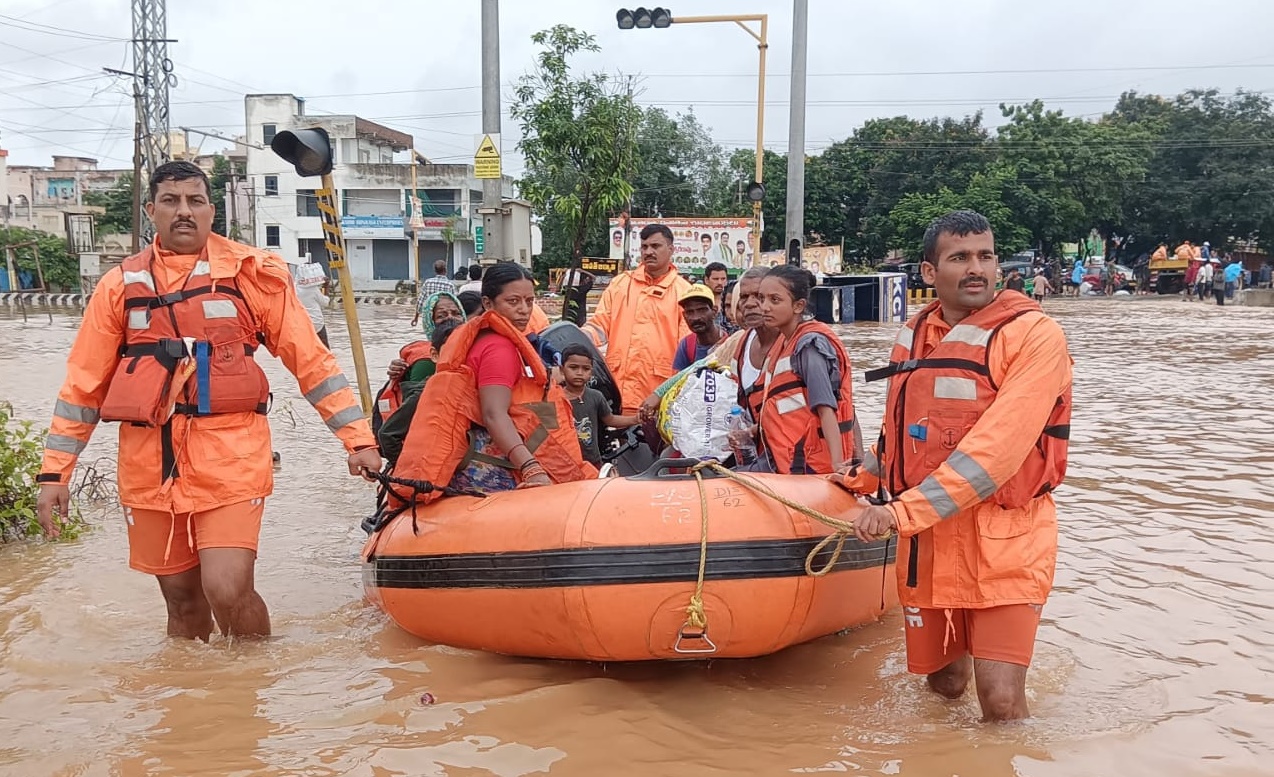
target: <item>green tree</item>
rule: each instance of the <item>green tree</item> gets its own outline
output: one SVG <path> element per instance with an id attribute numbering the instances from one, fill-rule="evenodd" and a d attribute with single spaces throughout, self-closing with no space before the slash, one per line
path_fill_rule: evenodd
<path id="1" fill-rule="evenodd" d="M 1000 106 L 1008 121 L 998 132 L 997 151 L 1003 169 L 1013 171 L 1017 183 L 1005 189 L 1005 197 L 1020 223 L 1030 229 L 1032 240 L 1047 257 L 1057 257 L 1060 243 L 1079 240 L 1095 225 L 1108 231 L 1123 222 L 1123 187 L 1139 182 L 1144 176 L 1150 155 L 1149 134 L 1140 128 L 1095 123 L 1046 110 L 1041 100 L 1018 106 Z"/>
<path id="2" fill-rule="evenodd" d="M 29 271 L 34 279 L 36 267 L 36 254 L 38 248 L 39 264 L 43 274 L 46 287 L 52 290 L 65 289 L 79 291 L 79 259 L 69 254 L 65 237 L 38 231 L 15 227 L 0 228 L 0 268 L 5 264 L 6 246 L 21 246 L 13 250 L 17 270 Z M 37 243 L 34 247 L 29 244 L 33 242 Z"/>
<path id="3" fill-rule="evenodd" d="M 634 190 L 631 182 L 635 168 L 636 132 L 640 112 L 617 80 L 601 72 L 575 76 L 569 62 L 576 54 L 600 51 L 593 36 L 562 24 L 534 34 L 531 39 L 540 49 L 534 69 L 519 78 L 511 114 L 521 124 L 522 138 L 518 145 L 527 169 L 519 183 L 520 191 L 541 217 L 545 251 L 540 272 L 549 267 L 578 262 L 588 248 L 598 250 L 605 244 L 605 218 L 622 208 Z"/>
<path id="4" fill-rule="evenodd" d="M 923 258 L 923 234 L 932 220 L 948 212 L 963 209 L 975 210 L 987 217 L 991 224 L 998 253 L 1008 255 L 1025 247 L 1032 236 L 1028 229 L 1017 222 L 1017 214 L 1005 203 L 1005 190 L 1016 185 L 1013 171 L 999 164 L 986 171 L 975 173 L 964 191 L 958 193 L 947 187 L 940 187 L 935 193 L 906 193 L 890 212 L 891 236 L 888 247 L 900 249 L 914 262 Z"/>
<path id="5" fill-rule="evenodd" d="M 119 178 L 114 186 L 107 190 L 85 192 L 83 199 L 86 205 L 105 208 L 105 213 L 95 217 L 95 226 L 97 234 L 120 234 L 131 235 L 133 230 L 133 195 L 132 191 L 133 177 L 131 173 L 125 173 Z"/>
<path id="6" fill-rule="evenodd" d="M 642 109 L 636 141 L 636 164 L 633 182 L 632 215 L 636 217 L 684 217 L 727 215 L 733 211 L 729 189 L 732 180 L 724 152 L 692 112 L 671 116 L 660 107 Z"/>
<path id="7" fill-rule="evenodd" d="M 1227 98 L 1215 90 L 1190 90 L 1172 99 L 1132 92 L 1124 94 L 1102 123 L 1149 134 L 1152 151 L 1145 177 L 1124 194 L 1124 230 L 1133 236 L 1131 251 L 1150 251 L 1159 240 L 1175 243 L 1187 238 L 1197 243 L 1206 240 L 1219 247 L 1237 240 L 1258 240 L 1267 249 L 1274 249 L 1274 206 L 1268 182 L 1274 170 L 1274 114 L 1269 97 L 1241 90 Z"/>

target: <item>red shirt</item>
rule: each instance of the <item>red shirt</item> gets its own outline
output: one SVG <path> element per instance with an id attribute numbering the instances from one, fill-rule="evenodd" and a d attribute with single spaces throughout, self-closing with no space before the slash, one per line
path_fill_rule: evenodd
<path id="1" fill-rule="evenodd" d="M 514 343 L 503 335 L 489 333 L 479 336 L 471 348 L 466 358 L 466 364 L 475 372 L 478 389 L 487 386 L 504 386 L 512 390 L 518 378 L 524 373 L 524 366 Z"/>

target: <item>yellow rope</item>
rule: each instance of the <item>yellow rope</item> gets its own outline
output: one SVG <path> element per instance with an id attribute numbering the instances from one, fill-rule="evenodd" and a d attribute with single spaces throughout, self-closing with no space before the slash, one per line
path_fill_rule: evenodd
<path id="1" fill-rule="evenodd" d="M 705 460 L 690 468 L 698 479 L 702 470 L 711 470 L 725 477 L 741 484 L 835 530 L 832 534 L 825 537 L 813 548 L 807 556 L 805 566 L 807 574 L 817 577 L 828 574 L 834 567 L 842 552 L 846 541 L 854 530 L 852 523 L 828 515 L 808 506 L 796 502 L 774 491 L 764 484 L 754 479 L 733 471 L 713 460 Z M 813 560 L 833 542 L 837 543 L 830 558 L 825 566 L 817 570 L 813 569 Z M 704 509 L 706 521 L 706 497 L 704 498 L 705 505 Z M 702 481 L 700 481 L 700 488 L 702 496 Z M 887 535 L 878 539 L 885 539 Z"/>
<path id="2" fill-rule="evenodd" d="M 761 482 L 735 472 L 712 460 L 705 460 L 688 468 L 696 481 L 700 499 L 701 523 L 700 555 L 695 590 L 686 609 L 687 619 L 682 630 L 693 629 L 701 635 L 706 634 L 707 622 L 703 599 L 703 592 L 708 546 L 708 500 L 703 478 L 703 470 L 710 470 L 741 484 L 835 530 L 818 542 L 806 557 L 805 570 L 808 575 L 818 577 L 826 575 L 834 568 L 853 529 L 852 523 L 830 516 L 811 507 L 796 502 L 774 491 Z M 813 560 L 832 543 L 836 543 L 828 562 L 820 569 L 813 569 Z"/>
<path id="3" fill-rule="evenodd" d="M 708 500 L 700 468 L 696 467 L 691 470 L 697 482 L 700 499 L 701 517 L 701 530 L 700 553 L 695 591 L 690 600 L 690 604 L 686 609 L 688 618 L 685 625 L 701 632 L 706 632 L 707 621 L 702 598 L 708 546 Z"/>

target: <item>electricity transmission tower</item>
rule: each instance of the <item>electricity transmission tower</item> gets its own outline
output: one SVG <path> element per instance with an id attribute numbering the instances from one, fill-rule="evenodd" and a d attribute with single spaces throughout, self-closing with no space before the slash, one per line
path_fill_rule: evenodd
<path id="1" fill-rule="evenodd" d="M 169 160 L 170 152 L 169 89 L 176 84 L 172 61 L 168 58 L 167 45 L 166 0 L 132 0 L 133 50 L 133 73 L 137 83 L 139 117 L 143 131 L 142 155 L 144 173 L 148 176 L 159 165 Z"/>

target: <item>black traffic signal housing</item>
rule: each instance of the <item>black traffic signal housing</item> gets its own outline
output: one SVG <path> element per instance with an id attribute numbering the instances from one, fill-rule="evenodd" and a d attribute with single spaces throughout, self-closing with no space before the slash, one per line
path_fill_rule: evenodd
<path id="1" fill-rule="evenodd" d="M 293 165 L 298 175 L 308 177 L 327 175 L 333 171 L 333 150 L 328 132 L 320 127 L 307 129 L 287 130 L 278 132 L 271 141 L 271 149 L 283 159 Z"/>

